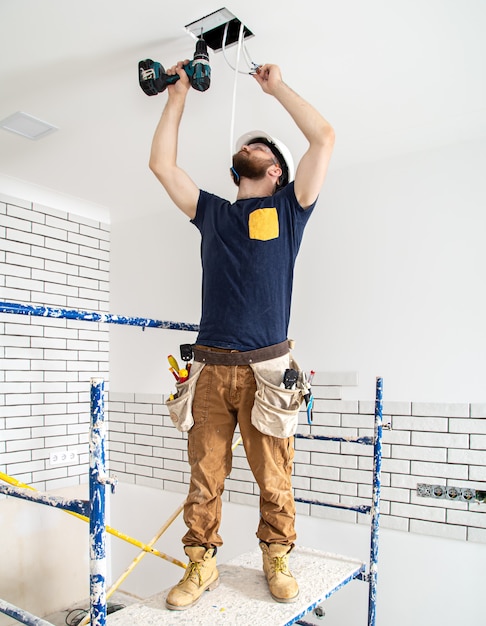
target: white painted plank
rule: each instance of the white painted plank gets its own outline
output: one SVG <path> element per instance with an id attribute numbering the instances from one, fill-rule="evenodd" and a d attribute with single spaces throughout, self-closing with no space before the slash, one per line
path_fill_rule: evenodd
<path id="1" fill-rule="evenodd" d="M 290 556 L 290 569 L 298 581 L 300 592 L 298 600 L 292 603 L 279 603 L 274 601 L 270 595 L 262 569 L 262 558 L 260 550 L 242 555 L 224 564 L 218 565 L 220 576 L 220 584 L 214 591 L 204 593 L 197 605 L 184 611 L 168 611 L 165 606 L 166 591 L 156 595 L 142 604 L 134 604 L 109 616 L 107 620 L 108 626 L 128 626 L 141 625 L 146 626 L 167 625 L 192 626 L 244 625 L 263 626 L 270 624 L 274 626 L 287 626 L 293 623 L 326 599 L 335 591 L 354 578 L 365 566 L 358 560 L 297 546 Z"/>

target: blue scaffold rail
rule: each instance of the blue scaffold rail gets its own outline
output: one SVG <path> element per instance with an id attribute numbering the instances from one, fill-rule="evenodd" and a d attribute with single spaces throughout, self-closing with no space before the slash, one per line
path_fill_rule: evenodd
<path id="1" fill-rule="evenodd" d="M 111 479 L 105 472 L 105 435 L 104 412 L 104 380 L 100 378 L 92 378 L 90 388 L 90 402 L 91 424 L 89 438 L 89 483 L 90 501 L 74 500 L 37 492 L 25 488 L 0 485 L 0 494 L 17 497 L 30 501 L 66 510 L 89 517 L 90 539 L 90 625 L 95 626 L 105 626 L 107 613 L 106 598 L 106 562 L 105 486 L 110 485 L 113 492 L 117 479 Z M 25 624 L 32 626 L 53 626 L 52 624 L 0 599 L 0 613 L 4 613 Z"/>
<path id="2" fill-rule="evenodd" d="M 326 436 L 309 434 L 294 434 L 296 438 L 301 439 L 331 441 L 350 443 L 355 443 L 373 446 L 373 479 L 371 505 L 351 505 L 307 499 L 294 496 L 294 502 L 353 511 L 358 513 L 371 514 L 371 527 L 369 573 L 364 570 L 360 571 L 355 578 L 369 583 L 368 606 L 368 626 L 375 626 L 376 622 L 377 585 L 378 565 L 378 548 L 380 513 L 381 479 L 382 453 L 383 419 L 383 381 L 382 377 L 376 377 L 376 385 L 374 427 L 374 437 L 361 437 L 355 438 Z M 308 626 L 305 621 L 297 621 L 304 626 Z"/>
<path id="3" fill-rule="evenodd" d="M 365 436 L 356 438 L 350 437 L 335 437 L 319 435 L 311 434 L 303 434 L 297 433 L 294 435 L 296 439 L 297 438 L 313 440 L 317 440 L 338 442 L 349 443 L 354 443 L 364 445 L 374 445 L 374 438 Z"/>
<path id="4" fill-rule="evenodd" d="M 40 618 L 33 615 L 32 614 L 9 603 L 4 600 L 0 599 L 0 612 L 5 614 L 19 622 L 31 626 L 53 626 L 53 624 Z"/>
<path id="5" fill-rule="evenodd" d="M 321 598 L 315 602 L 303 612 L 296 616 L 289 622 L 284 626 L 290 626 L 293 624 L 300 624 L 303 626 L 307 626 L 307 622 L 300 621 L 306 614 L 315 609 L 319 606 L 333 594 L 341 589 L 354 579 L 358 578 L 363 573 L 365 566 L 363 565 L 359 570 L 342 581 L 342 582 L 327 593 Z M 309 626 L 313 626 L 311 623 Z"/>
<path id="6" fill-rule="evenodd" d="M 103 323 L 135 326 L 146 328 L 155 328 L 186 331 L 199 331 L 199 325 L 190 323 L 158 320 L 149 318 L 135 317 L 130 317 L 90 311 L 81 311 L 70 309 L 57 308 L 44 306 L 35 306 L 16 303 L 0 302 L 0 313 L 6 313 L 33 316 L 46 317 Z"/>
<path id="7" fill-rule="evenodd" d="M 294 496 L 294 501 L 300 503 L 319 506 L 339 509 L 343 510 L 347 510 L 355 512 L 362 514 L 370 514 L 372 507 L 368 505 L 348 505 L 337 503 L 330 502 L 326 502 L 318 500 L 306 499 Z"/>
<path id="8" fill-rule="evenodd" d="M 90 513 L 90 504 L 88 501 L 65 498 L 58 496 L 51 496 L 51 494 L 35 492 L 30 489 L 5 485 L 0 485 L 0 494 L 20 498 L 29 501 L 69 511 L 88 517 Z"/>

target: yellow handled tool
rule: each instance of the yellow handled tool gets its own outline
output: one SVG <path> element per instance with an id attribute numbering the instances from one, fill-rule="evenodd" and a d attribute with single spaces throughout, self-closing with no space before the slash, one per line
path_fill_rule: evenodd
<path id="1" fill-rule="evenodd" d="M 171 367 L 178 373 L 179 373 L 180 369 L 177 361 L 174 357 L 173 355 L 168 355 L 168 361 Z"/>

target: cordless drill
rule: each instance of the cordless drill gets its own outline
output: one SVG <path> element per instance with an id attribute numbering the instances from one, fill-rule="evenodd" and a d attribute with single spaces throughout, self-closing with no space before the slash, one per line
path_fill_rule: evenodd
<path id="1" fill-rule="evenodd" d="M 178 74 L 172 75 L 168 75 L 161 64 L 150 59 L 147 59 L 139 62 L 138 66 L 139 72 L 139 82 L 140 86 L 145 93 L 150 96 L 155 95 L 164 91 L 168 85 L 175 83 L 180 78 Z M 209 59 L 206 42 L 202 39 L 198 39 L 197 41 L 193 60 L 183 67 L 190 80 L 192 87 L 199 91 L 206 91 L 210 85 L 210 77 L 211 71 L 209 63 Z"/>

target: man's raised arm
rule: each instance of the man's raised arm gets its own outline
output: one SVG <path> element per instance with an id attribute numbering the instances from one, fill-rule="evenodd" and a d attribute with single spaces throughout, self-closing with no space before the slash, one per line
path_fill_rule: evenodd
<path id="1" fill-rule="evenodd" d="M 264 92 L 274 96 L 288 112 L 309 143 L 309 147 L 299 162 L 295 177 L 295 192 L 297 200 L 302 207 L 307 208 L 317 199 L 325 178 L 334 145 L 334 131 L 332 127 L 315 108 L 295 92 L 283 81 L 280 69 L 277 65 L 265 64 L 259 68 L 259 72 L 254 75 Z"/>
<path id="2" fill-rule="evenodd" d="M 179 74 L 180 78 L 176 83 L 168 86 L 168 99 L 153 138 L 149 166 L 163 186 L 176 206 L 192 219 L 195 217 L 199 193 L 199 188 L 184 170 L 177 165 L 177 155 L 179 128 L 184 109 L 185 101 L 190 84 L 186 73 L 183 69 L 183 63 L 181 62 L 166 72 L 170 74 Z"/>

